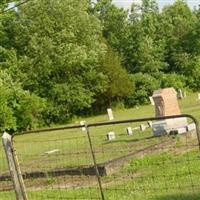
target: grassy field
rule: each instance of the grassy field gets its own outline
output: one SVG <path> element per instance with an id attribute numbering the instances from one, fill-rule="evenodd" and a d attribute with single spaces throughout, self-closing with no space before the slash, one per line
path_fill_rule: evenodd
<path id="1" fill-rule="evenodd" d="M 91 128 L 91 133 L 92 141 L 98 163 L 102 163 L 143 149 L 151 145 L 157 145 L 168 140 L 172 141 L 170 144 L 158 149 L 157 153 L 151 150 L 148 153 L 136 158 L 129 159 L 120 170 L 113 173 L 109 176 L 102 177 L 102 182 L 106 199 L 132 199 L 141 200 L 145 199 L 164 200 L 173 200 L 200 199 L 200 162 L 196 138 L 178 137 L 177 138 L 167 137 L 158 138 L 152 137 L 152 132 L 149 127 L 144 131 L 135 130 L 132 136 L 126 135 L 126 129 L 128 126 L 137 127 L 142 123 L 133 124 L 133 122 L 128 124 L 107 126 L 96 128 Z M 93 163 L 86 133 L 79 130 L 68 130 L 54 132 L 23 135 L 15 137 L 15 146 L 23 173 L 38 171 L 46 171 L 81 166 L 92 165 Z M 28 191 L 29 199 L 41 200 L 44 199 L 99 199 L 100 197 L 96 178 L 91 176 L 63 176 L 58 178 L 52 177 L 38 179 L 24 180 Z M 154 116 L 154 107 L 150 105 L 130 109 L 114 110 L 114 115 L 116 120 L 141 118 Z M 197 101 L 197 94 L 189 94 L 187 98 L 179 101 L 182 113 L 194 115 L 200 121 L 200 101 Z M 0 147 L 0 174 L 7 173 L 7 164 L 3 152 L 1 144 Z M 86 120 L 88 123 L 95 122 L 107 121 L 107 114 L 79 120 Z M 1 200 L 14 199 L 14 194 L 9 192 L 0 192 Z M 106 133 L 113 130 L 116 134 L 116 140 L 109 142 L 106 139 Z M 0 183 L 0 188 L 5 188 L 11 183 L 9 181 Z M 51 154 L 46 153 L 55 149 L 57 153 Z M 75 123 L 79 123 L 78 119 Z"/>

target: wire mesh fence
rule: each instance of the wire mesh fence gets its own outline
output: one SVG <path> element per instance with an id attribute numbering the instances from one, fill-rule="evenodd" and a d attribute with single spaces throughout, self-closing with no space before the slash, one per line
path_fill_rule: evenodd
<path id="1" fill-rule="evenodd" d="M 155 137 L 152 132 L 152 129 L 147 122 L 143 123 L 126 123 L 114 125 L 107 125 L 109 133 L 115 133 L 115 138 L 113 138 L 109 141 L 106 141 L 104 126 L 92 126 L 90 129 L 94 144 L 96 140 L 101 142 L 100 146 L 101 150 L 95 144 L 95 152 L 98 164 L 105 166 L 106 176 L 102 177 L 102 185 L 105 197 L 105 199 L 124 199 L 143 200 L 145 199 L 164 200 L 168 199 L 173 200 L 200 199 L 200 160 L 199 143 L 195 129 L 188 131 L 185 126 L 185 133 L 183 128 L 177 129 L 183 133 L 178 135 L 173 129 L 170 133 Z M 130 126 L 132 131 L 127 134 L 127 130 Z"/>
<path id="2" fill-rule="evenodd" d="M 111 200 L 122 199 L 143 200 L 147 199 L 162 200 L 182 200 L 191 199 L 196 200 L 200 198 L 200 159 L 199 142 L 194 124 L 188 119 L 188 124 L 192 124 L 181 129 L 172 130 L 166 134 L 155 136 L 155 131 L 150 120 L 131 120 L 93 124 L 81 128 L 31 133 L 23 135 L 16 135 L 14 138 L 14 144 L 27 191 L 28 199 L 38 200 L 49 199 L 106 199 Z M 12 192 L 1 191 L 1 199 L 13 199 Z M 97 164 L 97 172 L 95 169 L 95 160 Z M 6 162 L 4 166 L 6 172 Z M 10 181 L 5 183 L 9 185 Z"/>
<path id="3" fill-rule="evenodd" d="M 91 156 L 88 140 L 86 132 L 80 129 L 67 130 L 34 134 L 31 134 L 16 136 L 14 140 L 22 173 L 24 178 L 25 185 L 27 189 L 29 199 L 70 199 L 99 199 L 99 191 L 94 170 L 92 157 Z"/>

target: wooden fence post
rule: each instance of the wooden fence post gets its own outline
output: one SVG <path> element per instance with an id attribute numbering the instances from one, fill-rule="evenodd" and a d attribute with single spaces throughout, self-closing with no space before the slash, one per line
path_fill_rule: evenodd
<path id="1" fill-rule="evenodd" d="M 16 196 L 16 199 L 19 200 L 28 200 L 27 195 L 25 190 L 25 186 L 23 180 L 22 174 L 20 169 L 17 157 L 14 149 L 13 146 L 12 136 L 5 132 L 4 133 L 2 137 L 3 146 L 5 151 L 6 156 L 8 164 L 11 177 L 13 183 Z"/>

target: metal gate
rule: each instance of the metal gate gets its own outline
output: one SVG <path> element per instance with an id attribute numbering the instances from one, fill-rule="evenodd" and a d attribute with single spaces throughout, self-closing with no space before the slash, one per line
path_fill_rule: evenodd
<path id="1" fill-rule="evenodd" d="M 19 180 L 19 187 L 15 187 L 16 195 L 19 195 L 17 190 L 21 190 L 22 200 L 27 199 L 33 200 L 56 199 L 104 199 L 113 200 L 120 199 L 143 200 L 147 199 L 160 200 L 182 200 L 191 199 L 196 200 L 200 198 L 200 137 L 198 123 L 196 119 L 190 115 L 180 115 L 167 117 L 135 119 L 71 126 L 25 132 L 21 134 L 15 134 L 11 141 L 11 152 L 14 152 L 14 164 L 19 163 L 20 170 L 16 169 L 18 176 L 14 178 Z M 177 120 L 187 118 L 188 126 L 175 128 L 159 136 L 155 136 L 153 133 L 152 121 L 161 125 L 165 120 Z M 13 195 L 10 195 L 2 189 L 0 193 L 2 200 L 14 199 Z M 10 179 L 7 173 L 2 173 L 0 180 Z M 20 176 L 23 177 L 20 183 Z"/>

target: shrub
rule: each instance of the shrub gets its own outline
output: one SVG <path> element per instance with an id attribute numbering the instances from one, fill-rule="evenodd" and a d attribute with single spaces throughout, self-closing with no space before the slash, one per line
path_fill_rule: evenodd
<path id="1" fill-rule="evenodd" d="M 125 106 L 128 107 L 129 107 L 140 104 L 145 104 L 149 102 L 149 96 L 151 96 L 154 90 L 158 89 L 160 87 L 160 83 L 157 79 L 152 76 L 148 74 L 138 73 L 132 75 L 131 78 L 133 86 L 134 89 L 135 87 L 135 91 L 128 96 L 129 97 L 125 98 Z"/>

